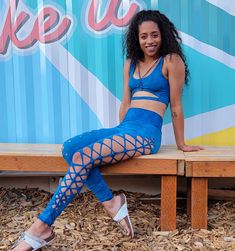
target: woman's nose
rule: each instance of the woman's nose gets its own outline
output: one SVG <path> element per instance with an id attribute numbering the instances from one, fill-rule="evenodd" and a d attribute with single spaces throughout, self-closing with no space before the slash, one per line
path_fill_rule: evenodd
<path id="1" fill-rule="evenodd" d="M 153 38 L 150 36 L 148 36 L 147 39 L 147 43 L 152 43 L 153 42 Z"/>

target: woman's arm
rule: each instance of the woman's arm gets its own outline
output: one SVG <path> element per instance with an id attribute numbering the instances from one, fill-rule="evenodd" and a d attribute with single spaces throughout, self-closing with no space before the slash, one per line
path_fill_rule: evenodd
<path id="1" fill-rule="evenodd" d="M 131 101 L 129 85 L 128 86 L 129 80 L 129 75 L 130 65 L 130 61 L 131 60 L 127 59 L 124 65 L 123 76 L 124 74 L 124 92 L 122 102 L 120 107 L 119 116 L 119 121 L 121 122 L 125 116 L 130 105 Z"/>
<path id="2" fill-rule="evenodd" d="M 168 74 L 168 78 L 170 86 L 170 103 L 172 119 L 175 137 L 176 142 L 177 146 L 180 150 L 187 151 L 197 151 L 203 149 L 202 147 L 196 146 L 190 146 L 185 144 L 184 135 L 184 116 L 182 106 L 182 90 L 184 82 L 185 76 L 185 66 L 180 56 L 176 54 L 171 54 L 166 57 L 167 68 Z"/>

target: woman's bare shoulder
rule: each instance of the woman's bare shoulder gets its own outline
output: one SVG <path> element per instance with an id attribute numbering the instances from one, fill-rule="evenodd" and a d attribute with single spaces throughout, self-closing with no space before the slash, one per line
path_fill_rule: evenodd
<path id="1" fill-rule="evenodd" d="M 129 72 L 131 63 L 131 59 L 126 59 L 126 60 L 124 64 L 124 72 Z"/>
<path id="2" fill-rule="evenodd" d="M 164 59 L 167 64 L 184 64 L 184 63 L 180 55 L 176 53 L 169 53 L 171 54 L 167 54 L 164 58 Z"/>

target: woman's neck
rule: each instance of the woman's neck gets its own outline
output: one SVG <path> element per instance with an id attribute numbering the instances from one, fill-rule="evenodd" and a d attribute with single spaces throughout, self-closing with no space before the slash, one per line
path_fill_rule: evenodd
<path id="1" fill-rule="evenodd" d="M 149 56 L 145 56 L 142 61 L 143 63 L 148 64 L 149 64 L 157 60 L 160 56 L 158 55 L 150 57 Z"/>

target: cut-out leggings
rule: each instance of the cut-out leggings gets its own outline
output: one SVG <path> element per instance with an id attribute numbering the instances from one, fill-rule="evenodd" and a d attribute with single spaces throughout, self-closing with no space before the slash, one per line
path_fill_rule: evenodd
<path id="1" fill-rule="evenodd" d="M 100 202 L 111 200 L 113 195 L 100 174 L 99 167 L 105 165 L 114 163 L 140 155 L 156 153 L 159 149 L 161 141 L 161 134 L 162 120 L 161 116 L 154 112 L 140 108 L 130 108 L 127 113 L 123 121 L 117 126 L 113 128 L 96 130 L 76 136 L 66 141 L 63 145 L 63 156 L 70 166 L 66 174 L 60 183 L 55 193 L 47 206 L 38 218 L 42 221 L 50 226 L 65 208 L 81 190 L 85 184 L 94 194 Z"/>

